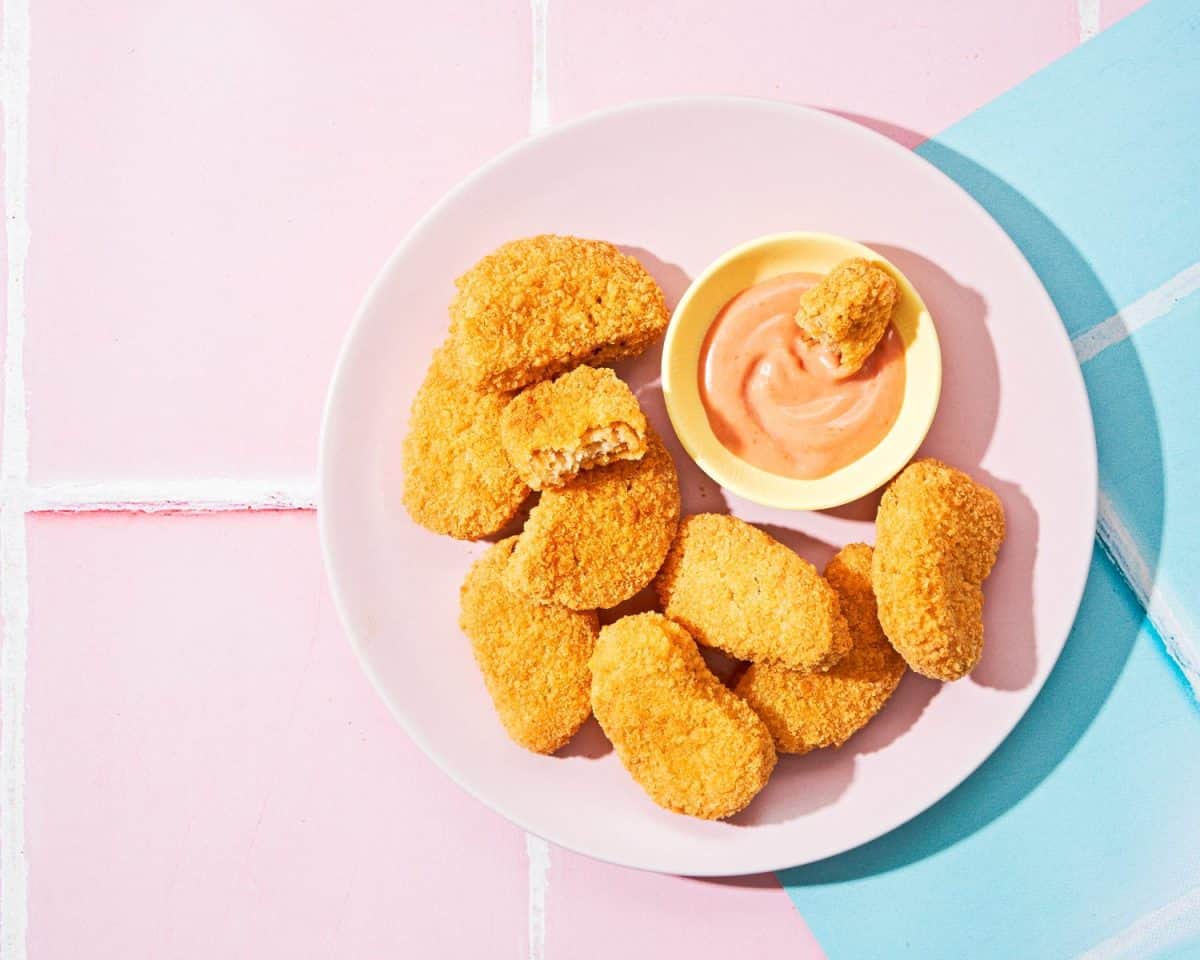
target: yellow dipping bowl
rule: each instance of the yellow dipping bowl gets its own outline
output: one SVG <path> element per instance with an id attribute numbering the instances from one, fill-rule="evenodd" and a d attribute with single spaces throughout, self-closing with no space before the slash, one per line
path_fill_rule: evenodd
<path id="1" fill-rule="evenodd" d="M 665 337 L 662 361 L 662 386 L 668 415 L 684 448 L 706 474 L 734 494 L 763 505 L 787 509 L 823 509 L 849 503 L 884 485 L 908 463 L 926 436 L 936 411 L 941 389 L 941 353 L 934 323 L 918 292 L 895 266 L 866 246 L 843 237 L 821 233 L 797 232 L 764 236 L 733 248 L 708 267 L 690 286 L 674 311 Z M 842 260 L 863 257 L 889 270 L 899 285 L 900 296 L 892 321 L 902 342 L 906 367 L 904 400 L 897 420 L 883 440 L 859 459 L 819 479 L 795 479 L 774 474 L 750 464 L 723 446 L 711 429 L 700 395 L 700 354 L 707 331 L 721 309 L 736 294 L 757 283 L 788 272 L 827 273 Z"/>

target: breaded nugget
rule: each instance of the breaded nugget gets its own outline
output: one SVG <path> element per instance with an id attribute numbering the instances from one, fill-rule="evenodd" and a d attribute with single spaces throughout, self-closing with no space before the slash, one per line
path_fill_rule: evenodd
<path id="1" fill-rule="evenodd" d="M 805 336 L 839 355 L 839 373 L 845 377 L 857 372 L 874 350 L 886 331 L 899 296 L 898 286 L 894 278 L 881 267 L 860 257 L 841 262 L 818 284 L 802 294 L 796 321 Z"/>
<path id="2" fill-rule="evenodd" d="M 970 672 L 979 660 L 983 649 L 982 584 L 992 569 L 1005 534 L 1005 519 L 1002 504 L 996 494 L 964 473 L 931 458 L 912 462 L 892 483 L 880 502 L 876 523 L 877 539 L 873 561 L 873 579 L 881 625 L 888 638 L 914 671 L 934 679 L 953 681 Z"/>
<path id="3" fill-rule="evenodd" d="M 452 352 L 445 343 L 436 350 L 429 369 L 413 403 L 403 454 L 404 485 L 403 502 L 413 520 L 432 531 L 461 539 L 476 539 L 501 530 L 516 514 L 529 491 L 505 456 L 500 441 L 500 417 L 512 394 L 486 393 L 464 383 L 456 372 Z"/>
<path id="4" fill-rule="evenodd" d="M 460 626 L 471 642 L 473 651 L 501 722 L 514 741 L 535 753 L 552 753 L 567 742 L 590 715 L 590 674 L 588 665 L 599 629 L 596 611 L 576 612 L 554 605 L 539 604 L 505 589 L 501 573 L 518 540 L 514 536 L 492 546 L 473 566 L 460 591 Z"/>
<path id="5" fill-rule="evenodd" d="M 639 353 L 666 330 L 668 315 L 663 292 L 639 262 L 608 243 L 565 236 L 543 235 L 507 243 L 477 263 L 457 281 L 458 293 L 449 307 L 460 361 L 467 379 L 483 388 L 508 390 L 550 377 L 584 362 L 600 364 Z"/>
<path id="6" fill-rule="evenodd" d="M 665 614 L 687 627 L 700 643 L 718 648 L 738 659 L 771 662 L 803 671 L 827 670 L 849 650 L 852 641 L 835 592 L 810 563 L 754 526 L 729 515 L 701 514 L 685 517 L 655 585 Z"/>
<path id="7" fill-rule="evenodd" d="M 583 473 L 561 489 L 545 491 L 530 515 L 505 573 L 505 583 L 515 591 L 544 602 L 554 602 L 573 609 L 610 608 L 629 598 L 648 584 L 660 568 L 678 525 L 680 499 L 678 479 L 673 461 L 658 435 L 648 426 L 646 434 L 647 452 L 640 461 L 622 461 Z"/>
<path id="8" fill-rule="evenodd" d="M 766 784 L 777 760 L 770 733 L 760 718 L 708 670 L 692 638 L 683 627 L 654 612 L 625 617 L 602 629 L 591 663 L 592 676 L 591 697 L 593 712 L 625 767 L 656 804 L 673 811 L 709 819 L 725 818 L 743 809 Z"/>
<path id="9" fill-rule="evenodd" d="M 864 544 L 849 544 L 830 560 L 824 576 L 838 594 L 840 606 L 848 624 L 852 640 L 850 651 L 825 673 L 806 674 L 766 663 L 752 664 L 735 689 L 758 714 L 773 734 L 778 752 L 802 754 L 817 748 L 841 745 L 863 726 L 882 708 L 907 670 L 904 661 L 887 640 L 879 624 L 871 581 L 872 549 Z"/>
<path id="10" fill-rule="evenodd" d="M 507 405 L 501 419 L 501 437 L 507 457 L 524 481 L 534 490 L 560 487 L 584 470 L 622 460 L 639 460 L 645 453 L 646 420 L 631 389 L 610 369 L 581 366 L 551 381 L 544 381 L 527 388 Z"/>

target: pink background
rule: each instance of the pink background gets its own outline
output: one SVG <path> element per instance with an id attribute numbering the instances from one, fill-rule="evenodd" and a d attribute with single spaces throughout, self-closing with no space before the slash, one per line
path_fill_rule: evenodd
<path id="1" fill-rule="evenodd" d="M 695 92 L 770 96 L 847 112 L 913 146 L 1080 43 L 1082 1 L 1029 0 L 987 5 L 925 0 L 905 5 L 755 0 L 751 5 L 550 1 L 543 34 L 525 4 L 452 5 L 370 2 L 346 15 L 320 3 L 32 2 L 28 102 L 6 105 L 29 140 L 27 182 L 6 144 L 6 175 L 24 200 L 32 239 L 20 286 L 6 245 L 4 282 L 23 309 L 24 354 L 5 357 L 5 401 L 13 407 L 13 372 L 25 369 L 28 412 L 4 424 L 6 531 L 26 501 L 60 503 L 64 514 L 32 513 L 24 527 L 28 559 L 5 554 L 6 596 L 28 589 L 28 630 L 6 621 L 8 652 L 23 644 L 25 779 L 23 796 L 28 954 L 38 958 L 302 956 L 723 957 L 744 951 L 805 958 L 823 955 L 772 877 L 723 884 L 638 874 L 551 849 L 545 872 L 527 854 L 525 836 L 458 791 L 407 741 L 363 678 L 329 606 L 311 511 L 213 512 L 198 516 L 75 513 L 70 508 L 112 499 L 151 512 L 180 494 L 202 506 L 214 489 L 244 508 L 263 507 L 262 489 L 312 483 L 320 406 L 337 347 L 370 278 L 421 212 L 474 166 L 528 134 L 537 37 L 543 38 L 550 122 L 638 98 Z M 1101 27 L 1139 4 L 1100 0 Z M 18 460 L 28 441 L 28 477 Z"/>

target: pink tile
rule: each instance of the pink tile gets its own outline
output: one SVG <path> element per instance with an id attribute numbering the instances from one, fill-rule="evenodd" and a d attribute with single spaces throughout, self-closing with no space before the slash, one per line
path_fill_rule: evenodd
<path id="1" fill-rule="evenodd" d="M 1100 16 L 1102 29 L 1106 29 L 1124 17 L 1144 6 L 1149 0 L 1100 0 Z"/>
<path id="2" fill-rule="evenodd" d="M 785 957 L 789 960 L 821 960 L 825 954 L 773 876 L 746 877 L 731 881 L 705 881 L 651 874 L 605 864 L 555 848 L 548 874 L 546 956 L 602 960 L 654 960 L 665 957 L 689 957 L 695 960 L 722 960 L 733 957 Z"/>
<path id="3" fill-rule="evenodd" d="M 114 958 L 519 956 L 527 928 L 527 865 L 522 834 L 458 790 L 403 736 L 368 685 L 337 625 L 321 572 L 312 513 L 194 518 L 30 518 L 31 616 L 28 670 L 27 790 L 30 956 L 41 958 Z"/>
<path id="4" fill-rule="evenodd" d="M 191 4 L 141 0 L 117 4 L 68 1 L 33 5 L 30 213 L 33 234 L 28 289 L 33 472 L 37 480 L 137 474 L 172 475 L 312 471 L 322 396 L 342 335 L 376 271 L 421 213 L 458 179 L 527 131 L 530 51 L 528 3 L 409 5 L 373 0 L 345 10 L 316 0 Z"/>
<path id="5" fill-rule="evenodd" d="M 911 145 L 953 123 L 1077 45 L 1079 24 L 1076 0 L 1014 0 L 1008 3 L 963 3 L 952 0 L 921 0 L 900 4 L 847 3 L 842 0 L 756 0 L 700 6 L 680 0 L 649 4 L 631 0 L 597 3 L 567 1 L 550 5 L 548 86 L 553 119 L 559 120 L 633 99 L 694 94 L 729 94 L 777 98 L 860 115 L 883 125 L 891 135 Z"/>

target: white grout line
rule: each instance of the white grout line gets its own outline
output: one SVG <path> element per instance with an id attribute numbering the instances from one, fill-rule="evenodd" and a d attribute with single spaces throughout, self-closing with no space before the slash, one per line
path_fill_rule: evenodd
<path id="1" fill-rule="evenodd" d="M 1140 918 L 1115 935 L 1078 956 L 1075 960 L 1133 960 L 1162 954 L 1171 948 L 1200 940 L 1200 887 L 1196 887 L 1183 896 Z"/>
<path id="2" fill-rule="evenodd" d="M 530 833 L 526 833 L 526 847 L 529 866 L 529 879 L 528 960 L 545 960 L 546 913 L 546 895 L 550 865 L 550 847 L 547 841 Z"/>
<path id="3" fill-rule="evenodd" d="M 0 456 L 0 614 L 3 618 L 3 643 L 0 649 L 0 960 L 26 960 L 28 864 L 25 843 L 25 731 L 27 636 L 29 612 L 27 550 L 24 512 L 29 440 L 24 376 L 25 302 L 25 270 L 30 231 L 27 213 L 29 63 L 30 35 L 28 0 L 4 0 L 2 50 L 5 154 L 4 191 L 7 255 L 6 309 L 7 325 L 4 364 L 4 433 Z"/>
<path id="4" fill-rule="evenodd" d="M 1100 31 L 1100 0 L 1078 0 L 1078 13 L 1080 25 L 1080 43 L 1086 42 L 1096 36 Z"/>
<path id="5" fill-rule="evenodd" d="M 144 513 L 178 513 L 188 514 L 231 511 L 286 510 L 311 510 L 316 508 L 316 481 L 311 478 L 260 480 L 244 480 L 228 478 L 210 478 L 195 480 L 138 481 L 134 480 L 65 484 L 28 488 L 25 507 L 31 512 L 60 512 L 65 513 L 118 511 Z"/>
<path id="6" fill-rule="evenodd" d="M 531 0 L 532 48 L 530 120 L 530 133 L 536 133 L 545 129 L 550 123 L 549 100 L 547 82 L 547 27 L 549 0 Z"/>
<path id="7" fill-rule="evenodd" d="M 1160 286 L 1144 295 L 1115 314 L 1073 338 L 1072 342 L 1079 364 L 1087 362 L 1106 349 L 1126 339 L 1135 331 L 1168 314 L 1183 300 L 1200 290 L 1200 262 L 1184 269 Z"/>
<path id="8" fill-rule="evenodd" d="M 1189 622 L 1161 571 L 1156 575 L 1144 559 L 1133 534 L 1126 526 L 1115 506 L 1104 490 L 1099 493 L 1098 531 L 1102 544 L 1130 586 L 1161 639 L 1168 654 L 1180 668 L 1191 688 L 1193 697 L 1200 701 L 1200 652 L 1197 648 L 1197 634 L 1195 625 Z"/>
<path id="9" fill-rule="evenodd" d="M 545 960 L 546 910 L 551 848 L 547 841 L 531 833 L 526 833 L 526 848 L 528 863 L 528 960 Z M 535 134 L 547 128 L 550 124 L 547 60 L 547 45 L 549 0 L 530 0 L 531 18 L 531 48 L 530 133 Z"/>

